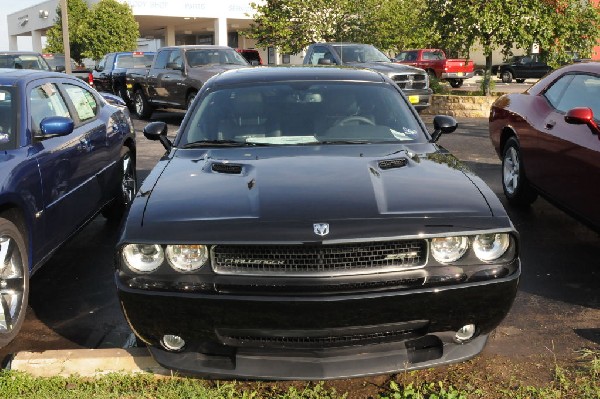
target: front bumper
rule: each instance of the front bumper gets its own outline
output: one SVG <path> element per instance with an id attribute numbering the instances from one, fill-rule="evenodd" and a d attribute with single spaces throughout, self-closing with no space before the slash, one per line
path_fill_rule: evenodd
<path id="1" fill-rule="evenodd" d="M 430 106 L 431 102 L 431 98 L 433 93 L 432 89 L 420 89 L 416 90 L 408 89 L 403 89 L 404 94 L 406 95 L 410 103 L 419 111 L 424 109 Z"/>
<path id="2" fill-rule="evenodd" d="M 167 368 L 216 378 L 311 379 L 345 378 L 409 370 L 462 361 L 474 356 L 482 350 L 489 334 L 507 314 L 516 294 L 520 272 L 518 265 L 516 272 L 500 279 L 433 288 L 332 295 L 238 294 L 212 294 L 164 292 L 131 288 L 117 275 L 118 294 L 126 319 L 137 336 L 147 343 L 152 355 L 158 363 Z M 178 335 L 187 343 L 181 352 L 168 352 L 159 343 L 165 334 Z M 476 338 L 458 345 L 453 338 L 457 330 L 469 323 L 477 327 Z"/>
<path id="3" fill-rule="evenodd" d="M 444 79 L 466 79 L 470 78 L 474 76 L 474 72 L 455 72 L 451 73 L 442 73 L 441 78 Z"/>

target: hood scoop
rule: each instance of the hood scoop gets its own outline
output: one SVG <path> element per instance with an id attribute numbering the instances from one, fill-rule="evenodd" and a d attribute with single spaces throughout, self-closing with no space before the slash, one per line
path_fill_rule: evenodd
<path id="1" fill-rule="evenodd" d="M 241 174 L 242 172 L 242 165 L 237 164 L 221 163 L 213 163 L 211 166 L 212 171 L 214 172 L 226 174 Z"/>
<path id="2" fill-rule="evenodd" d="M 399 168 L 406 166 L 408 162 L 406 158 L 396 158 L 398 159 L 394 159 L 382 160 L 378 162 L 378 165 L 380 169 L 385 170 Z"/>

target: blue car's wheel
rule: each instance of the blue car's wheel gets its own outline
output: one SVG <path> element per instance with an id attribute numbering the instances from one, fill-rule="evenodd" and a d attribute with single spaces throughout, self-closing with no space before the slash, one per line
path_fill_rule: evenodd
<path id="1" fill-rule="evenodd" d="M 137 191 L 137 179 L 135 161 L 131 151 L 128 147 L 123 147 L 121 151 L 120 190 L 115 199 L 102 210 L 102 214 L 109 220 L 119 221 L 125 211 L 129 206 L 133 200 Z"/>
<path id="2" fill-rule="evenodd" d="M 7 214 L 0 214 L 0 346 L 5 346 L 12 341 L 19 331 L 24 321 L 28 300 L 29 282 L 28 255 L 23 232 L 9 219 Z"/>

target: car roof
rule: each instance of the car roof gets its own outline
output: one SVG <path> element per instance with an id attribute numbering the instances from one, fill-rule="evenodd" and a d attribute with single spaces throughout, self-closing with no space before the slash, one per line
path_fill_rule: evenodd
<path id="1" fill-rule="evenodd" d="M 169 46 L 163 47 L 158 50 L 167 49 L 181 49 L 186 50 L 205 49 L 216 49 L 229 50 L 234 51 L 234 49 L 228 46 L 212 45 L 182 45 L 178 46 Z"/>
<path id="2" fill-rule="evenodd" d="M 301 66 L 283 66 L 248 68 L 237 69 L 228 71 L 214 77 L 212 81 L 214 85 L 230 85 L 263 82 L 290 81 L 352 81 L 373 82 L 380 83 L 385 81 L 384 77 L 377 72 L 367 69 L 331 66 Z"/>
<path id="3" fill-rule="evenodd" d="M 41 54 L 37 52 L 31 51 L 0 51 L 0 55 L 36 55 L 41 56 Z"/>
<path id="4" fill-rule="evenodd" d="M 45 71 L 44 70 L 22 69 L 18 69 L 0 68 L 0 85 L 12 85 L 19 81 L 26 80 L 30 80 L 49 77 L 71 78 L 70 76 L 62 73 Z"/>

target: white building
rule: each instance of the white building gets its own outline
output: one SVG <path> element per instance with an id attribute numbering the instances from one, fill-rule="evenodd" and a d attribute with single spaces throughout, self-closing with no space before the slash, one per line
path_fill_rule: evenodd
<path id="1" fill-rule="evenodd" d="M 244 37 L 240 32 L 251 24 L 254 11 L 249 4 L 255 0 L 120 0 L 130 6 L 136 20 L 139 24 L 140 37 L 138 41 L 139 51 L 153 51 L 162 46 L 190 44 L 212 44 L 243 48 L 255 48 L 255 41 Z M 32 50 L 42 52 L 45 33 L 55 22 L 57 17 L 56 10 L 61 0 L 50 0 L 8 15 L 7 20 L 10 50 L 18 50 L 18 36 L 31 36 Z M 259 49 L 263 63 L 278 64 L 284 59 L 273 49 Z M 91 6 L 100 0 L 85 0 Z M 289 57 L 284 57 L 287 62 Z"/>

